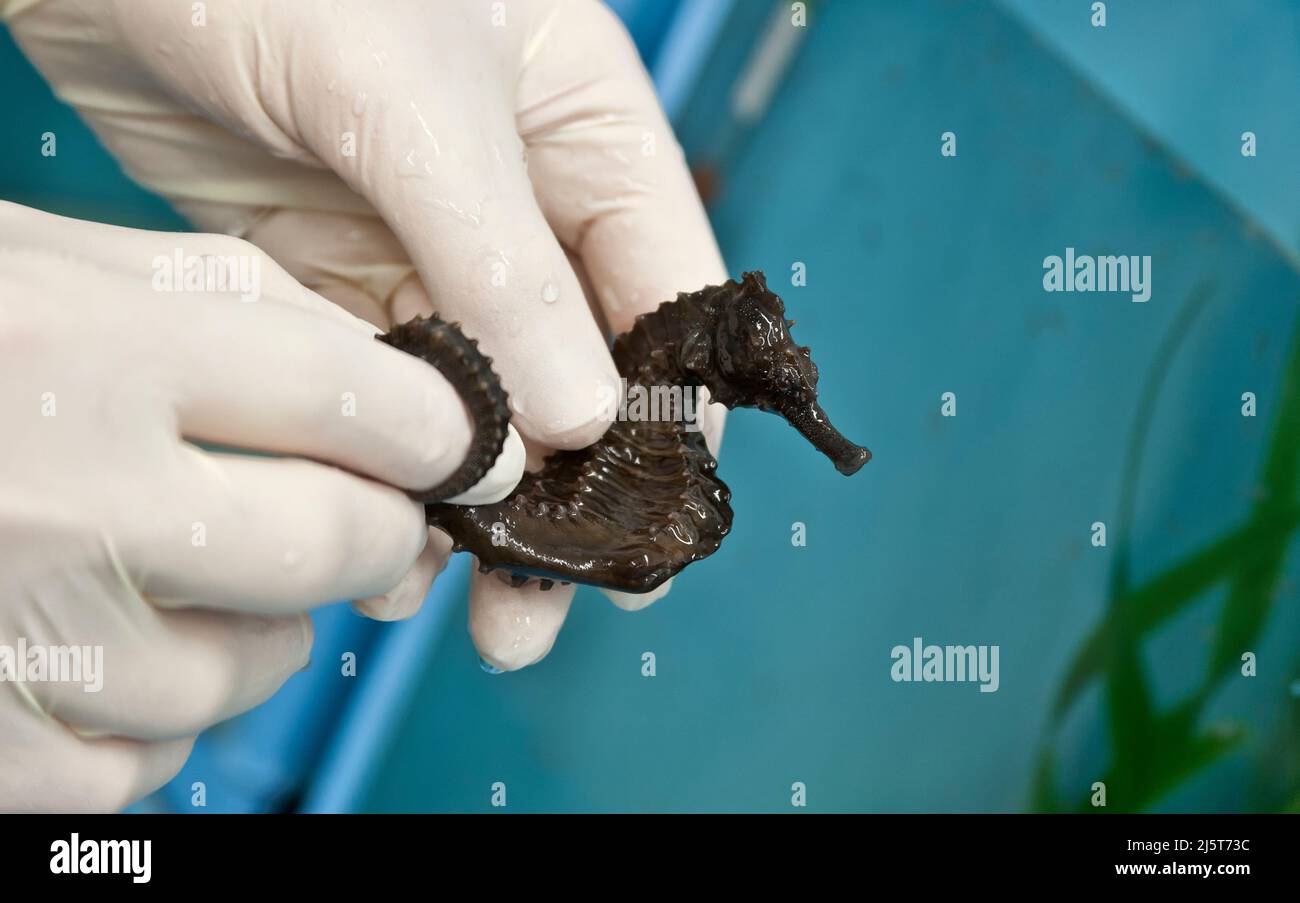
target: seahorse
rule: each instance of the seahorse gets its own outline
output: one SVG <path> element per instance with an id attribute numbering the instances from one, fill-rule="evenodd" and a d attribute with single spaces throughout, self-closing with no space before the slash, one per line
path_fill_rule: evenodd
<path id="1" fill-rule="evenodd" d="M 455 551 L 471 551 L 483 572 L 505 569 L 516 586 L 538 577 L 542 589 L 571 581 L 635 593 L 649 592 L 693 562 L 715 553 L 732 525 L 731 491 L 716 474 L 717 465 L 683 395 L 669 415 L 652 420 L 615 419 L 600 440 L 585 449 L 552 453 L 537 472 L 526 474 L 510 497 L 495 504 L 464 506 L 441 502 L 469 488 L 488 472 L 503 446 L 509 412 L 506 396 L 488 358 L 456 326 L 435 316 L 404 323 L 378 338 L 437 367 L 464 399 L 476 432 L 470 454 L 458 471 L 437 487 L 410 494 L 426 504 L 427 521 L 451 535 Z M 713 401 L 729 408 L 750 407 L 780 415 L 847 476 L 857 472 L 872 455 L 837 431 L 817 401 L 818 370 L 808 349 L 793 342 L 782 299 L 768 289 L 762 272 L 754 271 L 722 284 L 683 294 L 638 317 L 631 329 L 615 339 L 612 356 L 629 394 L 675 387 L 694 394 L 703 385 Z"/>

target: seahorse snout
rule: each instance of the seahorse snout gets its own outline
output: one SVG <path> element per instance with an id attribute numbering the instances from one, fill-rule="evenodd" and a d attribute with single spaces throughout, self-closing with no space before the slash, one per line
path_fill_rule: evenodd
<path id="1" fill-rule="evenodd" d="M 776 407 L 776 411 L 807 439 L 816 448 L 831 459 L 838 471 L 847 476 L 855 473 L 872 458 L 869 450 L 852 442 L 836 429 L 820 405 L 815 402 L 797 401 Z"/>

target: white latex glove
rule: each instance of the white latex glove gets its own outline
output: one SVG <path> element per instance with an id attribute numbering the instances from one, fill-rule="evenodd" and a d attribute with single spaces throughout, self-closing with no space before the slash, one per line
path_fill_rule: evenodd
<path id="1" fill-rule="evenodd" d="M 9 23 L 20 46 L 64 100 L 76 107 L 135 180 L 165 196 L 200 228 L 242 235 L 265 250 L 302 283 L 380 327 L 434 310 L 460 323 L 495 361 L 534 465 L 548 449 L 585 447 L 603 433 L 602 401 L 617 378 L 602 326 L 616 334 L 675 294 L 725 280 L 725 269 L 681 153 L 631 41 L 614 15 L 595 0 L 390 0 L 386 2 L 250 0 L 8 0 Z M 568 611 L 574 588 L 511 588 L 495 576 L 474 574 L 471 589 L 470 631 L 482 656 L 495 667 L 514 670 L 547 654 Z M 402 617 L 414 611 L 449 554 L 450 539 L 435 530 L 416 570 L 395 591 L 362 607 L 375 617 Z M 722 428 L 722 406 L 706 406 L 703 426 L 715 452 Z M 639 607 L 657 595 L 610 594 L 623 607 Z"/>
<path id="2" fill-rule="evenodd" d="M 434 486 L 458 467 L 471 442 L 470 417 L 453 389 L 433 368 L 374 340 L 375 328 L 303 288 L 249 243 L 227 236 L 151 233 L 70 220 L 0 202 L 0 675 L 0 810 L 114 810 L 160 785 L 180 768 L 198 731 L 262 702 L 307 662 L 312 639 L 306 608 L 341 598 L 365 598 L 390 589 L 412 566 L 428 537 L 422 507 L 390 485 Z M 254 292 L 170 291 L 157 261 L 173 259 L 177 250 L 242 260 Z M 31 670 L 26 650 L 96 646 L 88 671 L 53 674 Z M 296 457 L 204 451 L 187 440 Z M 498 495 L 513 486 L 522 471 L 522 454 L 513 473 L 498 475 Z"/>

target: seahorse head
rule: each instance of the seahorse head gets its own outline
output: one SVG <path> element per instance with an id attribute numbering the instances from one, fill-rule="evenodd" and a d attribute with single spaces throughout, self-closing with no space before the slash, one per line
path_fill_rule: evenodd
<path id="1" fill-rule="evenodd" d="M 727 284 L 734 292 L 718 294 L 712 340 L 712 369 L 706 382 L 714 399 L 730 407 L 741 406 L 754 407 L 781 415 L 824 453 L 828 455 L 843 474 L 855 473 L 870 457 L 869 451 L 848 441 L 832 425 L 817 401 L 818 370 L 808 347 L 798 345 L 789 334 L 795 322 L 786 319 L 783 301 L 768 289 L 762 272 L 745 273 L 740 281 Z"/>

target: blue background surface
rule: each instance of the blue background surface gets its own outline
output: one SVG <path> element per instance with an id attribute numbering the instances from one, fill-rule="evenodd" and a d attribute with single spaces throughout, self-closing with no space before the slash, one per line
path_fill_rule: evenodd
<path id="1" fill-rule="evenodd" d="M 713 174 L 712 218 L 732 270 L 764 268 L 821 367 L 824 404 L 843 431 L 876 453 L 863 473 L 847 481 L 773 417 L 746 411 L 731 416 L 719 471 L 735 491 L 736 529 L 716 557 L 692 567 L 665 601 L 633 615 L 582 589 L 553 653 L 538 666 L 503 677 L 480 672 L 464 624 L 464 562 L 443 578 L 414 624 L 369 626 L 337 606 L 319 615 L 316 663 L 265 708 L 211 732 L 179 781 L 145 808 L 186 808 L 191 780 L 208 783 L 210 809 L 489 811 L 493 783 L 506 783 L 510 810 L 790 810 L 791 783 L 804 782 L 814 811 L 1010 811 L 1032 807 L 1036 768 L 1050 754 L 1054 789 L 1071 805 L 1107 773 L 1114 724 L 1095 681 L 1056 727 L 1049 716 L 1071 658 L 1102 617 L 1122 556 L 1137 584 L 1233 530 L 1259 502 L 1261 462 L 1277 411 L 1300 298 L 1300 13 L 1292 3 L 1109 3 L 1107 28 L 1091 28 L 1087 3 L 829 2 L 814 4 L 805 36 L 764 117 L 750 124 L 734 117 L 731 96 L 771 21 L 772 4 L 754 2 L 642 3 L 612 2 L 637 35 L 693 161 Z M 1300 799 L 1297 592 L 1289 571 L 1280 580 L 1258 643 L 1259 677 L 1231 677 L 1211 693 L 1201 729 L 1243 732 L 1243 743 L 1211 766 L 1194 770 L 1154 804 L 1155 809 L 1280 809 Z M 56 106 L 10 46 L 0 46 L 0 83 L 12 85 L 19 111 L 0 127 L 0 196 L 64 213 L 153 228 L 181 227 L 161 203 L 128 186 L 66 109 Z M 1140 641 L 1140 664 L 1158 708 L 1170 707 L 1202 681 L 1226 593 L 1219 585 Z M 890 649 L 920 635 L 928 642 L 1000 645 L 1001 689 L 981 695 L 973 684 L 906 684 L 890 680 Z M 1041 261 L 1070 245 L 1081 253 L 1152 255 L 1154 294 L 1145 305 L 1121 295 L 1044 293 Z M 47 127 L 60 132 L 58 169 L 32 151 Z M 361 655 L 357 680 L 336 676 L 341 650 Z M 1258 133 L 1260 156 L 1242 158 L 1239 134 Z M 1243 391 L 1259 395 L 1259 417 L 1240 416 Z M 1108 523 L 1108 547 L 1090 545 L 1092 522 Z M 940 133 L 956 132 L 958 156 L 940 156 Z M 957 417 L 940 417 L 940 393 L 957 394 Z M 1127 489 L 1132 443 L 1143 434 L 1146 444 Z M 807 525 L 807 547 L 791 546 L 792 523 Z M 642 653 L 656 654 L 657 677 L 642 677 Z M 807 265 L 807 286 L 789 284 L 794 262 Z M 1111 787 L 1112 806 L 1123 809 L 1126 787 Z"/>

